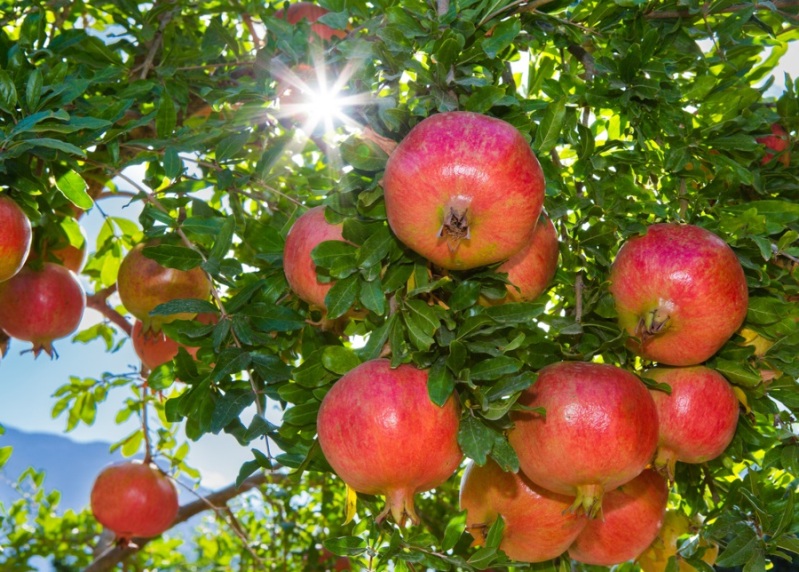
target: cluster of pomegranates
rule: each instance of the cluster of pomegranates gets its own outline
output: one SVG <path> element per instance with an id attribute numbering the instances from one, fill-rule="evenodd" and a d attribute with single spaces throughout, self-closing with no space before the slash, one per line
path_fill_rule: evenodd
<path id="1" fill-rule="evenodd" d="M 0 329 L 8 336 L 33 343 L 32 350 L 36 357 L 43 351 L 52 357 L 54 351 L 51 343 L 74 332 L 80 324 L 86 305 L 86 298 L 84 290 L 76 275 L 82 269 L 86 256 L 86 242 L 81 249 L 70 244 L 48 250 L 46 259 L 41 252 L 32 252 L 32 232 L 31 223 L 19 206 L 8 196 L 0 195 Z"/>
<path id="2" fill-rule="evenodd" d="M 738 421 L 738 401 L 729 383 L 718 372 L 701 365 L 720 349 L 740 327 L 746 315 L 748 292 L 742 267 L 728 245 L 712 232 L 693 225 L 657 224 L 623 244 L 610 271 L 610 289 L 631 350 L 661 365 L 640 375 L 670 387 L 670 392 L 648 388 L 634 373 L 609 364 L 564 361 L 542 368 L 535 383 L 520 396 L 508 440 L 518 456 L 521 470 L 516 474 L 505 472 L 491 460 L 482 467 L 470 461 L 461 481 L 460 501 L 467 514 L 467 528 L 479 543 L 500 514 L 505 523 L 501 547 L 514 561 L 541 562 L 567 553 L 571 558 L 591 565 L 612 565 L 638 558 L 654 542 L 662 528 L 675 462 L 702 463 L 719 456 L 731 442 Z M 543 292 L 557 269 L 558 238 L 552 222 L 542 212 L 545 182 L 537 160 L 521 134 L 508 123 L 472 112 L 438 113 L 418 124 L 390 155 L 383 178 L 388 224 L 402 242 L 442 269 L 463 270 L 505 261 L 498 269 L 508 274 L 507 302 L 533 299 Z M 390 513 L 397 522 L 416 521 L 413 494 L 436 487 L 452 475 L 463 459 L 457 440 L 460 412 L 456 394 L 440 408 L 431 402 L 427 390 L 427 372 L 406 364 L 392 369 L 389 360 L 379 359 L 361 364 L 342 377 L 323 398 L 317 421 L 319 443 L 333 470 L 356 492 L 386 495 L 386 506 L 379 519 Z M 295 294 L 322 310 L 332 283 L 321 283 L 310 254 L 322 240 L 343 240 L 341 226 L 327 223 L 321 206 L 302 215 L 289 232 L 284 253 L 286 277 Z M 496 204 L 497 189 L 502 189 L 503 204 Z"/>

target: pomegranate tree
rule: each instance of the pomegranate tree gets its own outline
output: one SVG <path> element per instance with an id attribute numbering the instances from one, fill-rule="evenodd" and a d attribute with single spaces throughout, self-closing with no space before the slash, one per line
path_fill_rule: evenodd
<path id="1" fill-rule="evenodd" d="M 498 272 L 507 272 L 510 283 L 507 287 L 508 294 L 505 300 L 509 302 L 520 302 L 533 300 L 542 294 L 556 273 L 559 254 L 558 239 L 557 231 L 549 217 L 542 215 L 534 231 L 523 248 L 499 267 Z"/>
<path id="2" fill-rule="evenodd" d="M 341 224 L 329 224 L 325 218 L 325 206 L 318 206 L 307 211 L 296 220 L 287 234 L 284 250 L 283 268 L 288 283 L 293 292 L 301 299 L 314 306 L 325 309 L 325 295 L 332 288 L 333 282 L 324 283 L 319 281 L 311 253 L 321 242 L 335 240 L 343 241 Z"/>
<path id="3" fill-rule="evenodd" d="M 587 519 L 576 515 L 568 510 L 574 499 L 547 491 L 534 484 L 521 473 L 504 472 L 495 462 L 490 460 L 482 467 L 470 462 L 465 469 L 460 486 L 460 508 L 467 511 L 467 529 L 479 544 L 483 542 L 491 525 L 500 514 L 505 522 L 504 532 L 500 547 L 511 559 L 526 562 L 540 562 L 552 559 L 564 553 L 585 526 Z"/>
<path id="4" fill-rule="evenodd" d="M 614 298 L 620 324 L 631 337 L 630 347 L 644 358 L 670 365 L 684 366 L 699 364 L 714 355 L 742 324 L 747 312 L 748 290 L 743 270 L 734 252 L 723 240 L 711 232 L 697 226 L 666 223 L 651 225 L 644 235 L 631 238 L 621 247 L 611 268 L 610 291 Z"/>
<path id="5" fill-rule="evenodd" d="M 210 293 L 210 283 L 203 270 L 197 267 L 187 271 L 165 267 L 154 260 L 146 257 L 143 253 L 144 248 L 156 243 L 141 243 L 129 251 L 120 265 L 117 281 L 118 292 L 121 300 L 126 309 L 143 323 L 144 330 L 160 329 L 161 324 L 180 319 L 184 320 L 193 318 L 195 314 L 183 313 L 154 317 L 150 316 L 150 312 L 159 305 L 177 299 L 207 299 Z"/>
<path id="6" fill-rule="evenodd" d="M 522 249 L 535 227 L 543 204 L 545 183 L 541 167 L 526 141 L 514 126 L 501 120 L 472 112 L 448 112 L 430 116 L 414 127 L 390 155 L 383 179 L 387 216 L 391 228 L 399 239 L 410 248 L 442 268 L 462 270 L 477 267 L 507 259 Z"/>
<path id="7" fill-rule="evenodd" d="M 322 23 L 317 23 L 317 20 L 329 12 L 326 8 L 314 4 L 309 2 L 298 2 L 291 5 L 285 10 L 280 10 L 275 13 L 276 18 L 283 19 L 292 24 L 296 24 L 303 20 L 308 20 L 312 32 L 323 40 L 328 41 L 335 37 L 340 39 L 346 37 L 347 31 L 334 29 L 327 25 Z"/>
<path id="8" fill-rule="evenodd" d="M 92 487 L 90 501 L 91 509 L 97 521 L 116 534 L 117 538 L 127 540 L 136 537 L 155 537 L 169 529 L 177 516 L 178 508 L 178 495 L 173 481 L 152 464 L 134 461 L 115 464 L 103 469 L 97 477 Z"/>
<path id="9" fill-rule="evenodd" d="M 732 441 L 737 425 L 739 410 L 739 402 L 731 386 L 719 372 L 702 366 L 681 368 L 657 368 L 646 371 L 645 376 L 672 387 L 670 395 L 662 391 L 650 390 L 656 406 L 659 420 L 659 439 L 655 467 L 667 470 L 668 476 L 673 477 L 676 462 L 701 463 L 717 458 Z"/>
<path id="10" fill-rule="evenodd" d="M 569 549 L 570 558 L 590 565 L 611 566 L 636 558 L 648 547 L 657 536 L 662 524 L 668 499 L 668 487 L 665 479 L 653 470 L 646 470 L 633 480 L 606 494 L 603 503 L 603 518 L 590 521 L 583 530 Z"/>
<path id="11" fill-rule="evenodd" d="M 533 408 L 544 408 L 545 414 L 532 411 L 514 411 L 511 416 L 514 426 L 509 435 L 510 443 L 518 455 L 522 471 L 535 483 L 553 492 L 576 497 L 571 509 L 595 517 L 601 512 L 604 491 L 613 489 L 635 478 L 647 465 L 655 452 L 658 427 L 655 405 L 647 389 L 636 376 L 622 369 L 609 365 L 579 362 L 561 362 L 542 368 L 536 382 L 521 395 L 519 404 Z"/>
<path id="12" fill-rule="evenodd" d="M 358 493 L 386 495 L 386 506 L 377 519 L 382 520 L 390 512 L 397 523 L 402 524 L 408 519 L 415 523 L 419 521 L 414 508 L 414 494 L 439 486 L 450 477 L 463 457 L 458 445 L 459 409 L 457 399 L 453 394 L 441 408 L 429 399 L 427 387 L 428 372 L 406 364 L 393 369 L 388 359 L 376 359 L 357 366 L 337 381 L 323 399 L 317 418 L 319 444 L 331 466 L 341 479 Z"/>
<path id="13" fill-rule="evenodd" d="M 27 259 L 30 250 L 32 237 L 32 230 L 30 222 L 18 205 L 8 196 L 0 195 L 0 282 L 5 281 L 18 273 Z"/>
<path id="14" fill-rule="evenodd" d="M 74 332 L 80 324 L 86 305 L 86 297 L 83 288 L 74 273 L 60 265 L 53 263 L 44 263 L 40 271 L 27 266 L 8 281 L 0 283 L 0 326 L 10 337 L 34 343 L 32 350 L 37 357 L 42 351 L 52 357 L 54 353 L 52 345 L 53 340 L 62 338 Z"/>

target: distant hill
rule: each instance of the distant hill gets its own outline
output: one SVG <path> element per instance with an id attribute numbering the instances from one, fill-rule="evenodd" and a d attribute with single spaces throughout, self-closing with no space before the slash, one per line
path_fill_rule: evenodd
<path id="1" fill-rule="evenodd" d="M 96 476 L 103 467 L 123 458 L 118 452 L 109 453 L 110 444 L 102 442 L 78 443 L 64 436 L 41 433 L 29 433 L 5 426 L 6 432 L 0 438 L 0 445 L 4 446 L 11 445 L 14 449 L 8 462 L 0 471 L 0 501 L 5 502 L 17 499 L 19 494 L 12 487 L 21 473 L 29 467 L 46 472 L 44 487 L 48 490 L 59 490 L 63 495 L 59 506 L 60 512 L 69 508 L 79 510 L 88 505 L 90 491 Z"/>

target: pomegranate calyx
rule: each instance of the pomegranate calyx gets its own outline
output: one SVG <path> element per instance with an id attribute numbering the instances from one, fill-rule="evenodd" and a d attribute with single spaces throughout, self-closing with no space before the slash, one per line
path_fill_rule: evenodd
<path id="1" fill-rule="evenodd" d="M 677 458 L 676 453 L 665 447 L 659 447 L 657 451 L 653 465 L 656 471 L 666 478 L 670 483 L 674 483 Z"/>
<path id="2" fill-rule="evenodd" d="M 636 330 L 638 337 L 645 343 L 647 339 L 662 333 L 667 329 L 670 321 L 670 316 L 663 308 L 655 308 L 642 316 L 639 320 Z"/>
<path id="3" fill-rule="evenodd" d="M 589 484 L 587 485 L 581 485 L 577 487 L 577 494 L 574 502 L 568 510 L 569 513 L 577 515 L 584 515 L 591 519 L 598 518 L 602 518 L 602 498 L 604 494 L 604 489 L 603 485 L 597 484 Z"/>
<path id="4" fill-rule="evenodd" d="M 450 253 L 454 255 L 459 247 L 461 240 L 470 240 L 470 228 L 468 219 L 469 209 L 471 203 L 471 199 L 463 196 L 456 196 L 451 199 L 445 207 L 444 219 L 440 228 L 437 236 L 446 240 Z"/>
<path id="5" fill-rule="evenodd" d="M 396 523 L 403 529 L 406 522 L 409 518 L 412 524 L 417 525 L 421 522 L 416 513 L 413 500 L 414 496 L 413 492 L 400 489 L 386 492 L 386 505 L 376 518 L 376 522 L 381 523 L 390 513 Z"/>

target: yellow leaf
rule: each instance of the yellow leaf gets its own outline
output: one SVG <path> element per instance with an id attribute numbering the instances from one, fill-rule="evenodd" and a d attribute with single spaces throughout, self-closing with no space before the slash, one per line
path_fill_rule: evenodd
<path id="1" fill-rule="evenodd" d="M 348 485 L 346 485 L 346 516 L 344 524 L 346 525 L 352 521 L 356 514 L 357 502 L 357 492 Z"/>

